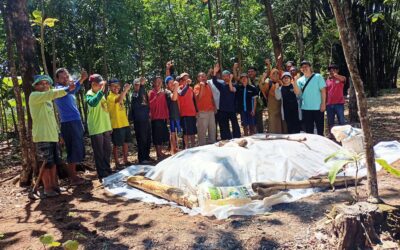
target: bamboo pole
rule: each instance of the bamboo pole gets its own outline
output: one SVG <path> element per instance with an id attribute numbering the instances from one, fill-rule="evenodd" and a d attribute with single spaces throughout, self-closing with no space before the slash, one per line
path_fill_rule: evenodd
<path id="1" fill-rule="evenodd" d="M 344 186 L 355 185 L 356 180 L 358 184 L 363 178 L 356 179 L 353 177 L 337 177 L 334 183 L 332 185 L 327 177 L 322 177 L 324 178 L 311 179 L 300 181 L 293 181 L 285 182 L 287 181 L 279 182 L 258 182 L 252 183 L 252 189 L 260 196 L 264 197 L 269 196 L 273 194 L 277 191 L 291 189 L 317 188 L 339 187 Z"/>
<path id="2" fill-rule="evenodd" d="M 198 206 L 197 202 L 197 198 L 193 199 L 194 198 L 188 196 L 182 189 L 164 184 L 157 181 L 155 181 L 143 176 L 130 176 L 127 180 L 127 184 L 133 187 L 156 196 L 176 203 L 179 205 L 191 208 Z"/>

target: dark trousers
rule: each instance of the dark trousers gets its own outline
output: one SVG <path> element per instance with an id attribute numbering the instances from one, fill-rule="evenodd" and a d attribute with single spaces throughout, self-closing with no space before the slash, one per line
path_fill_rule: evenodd
<path id="1" fill-rule="evenodd" d="M 234 138 L 239 138 L 241 137 L 239 124 L 238 123 L 237 117 L 235 112 L 232 112 L 218 111 L 218 121 L 220 129 L 221 139 L 222 140 L 226 140 Z M 230 124 L 232 128 L 232 132 L 231 133 Z"/>
<path id="2" fill-rule="evenodd" d="M 138 159 L 139 162 L 142 162 L 146 160 L 150 160 L 150 155 L 149 157 L 150 152 L 151 142 L 151 131 L 150 122 L 148 121 L 134 121 L 134 126 L 136 139 L 137 143 Z"/>
<path id="3" fill-rule="evenodd" d="M 99 134 L 90 136 L 91 141 L 94 155 L 95 163 L 96 168 L 99 179 L 104 179 L 102 178 L 106 177 L 112 173 L 110 165 L 111 155 L 111 133 L 110 131 Z"/>
<path id="4" fill-rule="evenodd" d="M 324 113 L 319 110 L 302 110 L 303 117 L 303 121 L 305 125 L 306 134 L 307 133 L 313 134 L 314 132 L 314 125 L 316 126 L 318 135 L 319 135 L 323 136 L 324 132 Z"/>
<path id="5" fill-rule="evenodd" d="M 257 110 L 255 115 L 256 117 L 256 125 L 257 133 L 264 133 L 264 127 L 263 114 L 263 110 Z"/>
<path id="6" fill-rule="evenodd" d="M 300 133 L 301 128 L 301 124 L 300 123 L 298 109 L 297 105 L 293 106 L 289 106 L 285 107 L 284 105 L 284 118 L 286 122 L 288 133 L 289 134 Z"/>

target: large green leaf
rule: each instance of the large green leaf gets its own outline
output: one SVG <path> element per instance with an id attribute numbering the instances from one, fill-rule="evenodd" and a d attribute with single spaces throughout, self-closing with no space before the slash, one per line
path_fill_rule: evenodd
<path id="1" fill-rule="evenodd" d="M 55 23 L 55 22 L 59 21 L 58 19 L 54 18 L 46 18 L 43 23 L 44 26 L 53 27 L 54 27 Z"/>
<path id="2" fill-rule="evenodd" d="M 342 170 L 345 165 L 353 161 L 350 160 L 336 160 L 333 165 L 330 169 L 328 174 L 328 178 L 331 184 L 333 184 L 335 182 L 336 178 L 337 175 L 340 170 Z"/>
<path id="3" fill-rule="evenodd" d="M 389 165 L 387 161 L 381 158 L 376 158 L 375 161 L 383 167 L 386 171 L 395 176 L 400 177 L 400 170 L 397 169 L 393 167 L 390 164 Z"/>
<path id="4" fill-rule="evenodd" d="M 42 12 L 38 10 L 34 10 L 32 13 L 32 14 L 35 19 L 40 18 L 42 18 Z"/>

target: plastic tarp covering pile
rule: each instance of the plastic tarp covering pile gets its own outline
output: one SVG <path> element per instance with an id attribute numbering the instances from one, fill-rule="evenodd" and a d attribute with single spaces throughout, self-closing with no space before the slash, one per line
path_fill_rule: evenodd
<path id="1" fill-rule="evenodd" d="M 283 140 L 265 140 L 265 134 L 260 134 L 250 137 L 246 137 L 247 143 L 246 147 L 241 147 L 233 140 L 221 147 L 214 145 L 209 145 L 188 149 L 164 160 L 154 167 L 144 166 L 133 166 L 105 179 L 104 184 L 109 192 L 130 198 L 141 200 L 145 202 L 154 202 L 160 204 L 166 204 L 167 202 L 126 185 L 124 178 L 142 171 L 148 171 L 146 177 L 165 184 L 181 188 L 190 195 L 197 195 L 200 187 L 208 186 L 215 187 L 238 186 L 249 186 L 254 182 L 283 181 L 296 181 L 305 180 L 318 175 L 326 175 L 330 167 L 329 164 L 324 163 L 324 159 L 331 154 L 342 148 L 338 145 L 325 137 L 309 134 L 303 134 L 289 135 L 293 139 L 306 137 L 306 141 L 302 142 Z M 200 213 L 207 216 L 216 216 L 219 220 L 234 215 L 249 215 L 262 214 L 268 211 L 272 205 L 294 201 L 318 191 L 317 189 L 303 189 L 301 190 L 292 190 L 281 192 L 261 200 L 253 200 L 249 203 L 242 206 L 237 206 L 229 204 L 206 210 L 199 207 L 190 211 L 186 208 L 183 208 L 185 212 L 192 214 Z M 365 172 L 360 172 L 361 177 Z"/>

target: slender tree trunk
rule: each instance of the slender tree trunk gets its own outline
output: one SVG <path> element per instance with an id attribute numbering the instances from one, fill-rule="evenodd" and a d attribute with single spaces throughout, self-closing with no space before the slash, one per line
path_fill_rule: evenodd
<path id="1" fill-rule="evenodd" d="M 27 9 L 27 0 L 7 0 L 7 6 L 6 11 L 8 15 L 12 29 L 13 37 L 16 43 L 17 52 L 19 57 L 20 72 L 22 76 L 23 85 L 23 89 L 25 96 L 25 103 L 28 104 L 31 91 L 31 85 L 36 71 L 35 68 L 37 61 L 35 47 L 35 41 L 29 20 Z M 29 105 L 26 105 L 26 107 L 28 118 L 28 128 L 26 132 L 26 139 L 20 139 L 26 144 L 22 148 L 23 154 L 26 154 L 26 164 L 22 170 L 20 181 L 20 185 L 29 185 L 31 182 L 32 173 L 33 168 L 36 168 L 36 154 L 34 145 L 32 139 L 32 122 Z M 23 124 L 22 121 L 19 121 L 20 125 Z M 22 128 L 21 132 L 23 132 Z"/>
<path id="2" fill-rule="evenodd" d="M 355 90 L 351 78 L 347 79 L 349 80 L 350 87 L 349 88 L 349 122 L 351 123 L 355 123 L 359 122 L 358 112 L 357 99 Z"/>
<path id="3" fill-rule="evenodd" d="M 268 23 L 269 28 L 273 45 L 276 64 L 276 67 L 280 70 L 282 69 L 283 61 L 283 52 L 281 42 L 279 36 L 279 32 L 274 19 L 272 7 L 271 2 L 271 0 L 264 0 L 265 9 L 267 17 Z"/>
<path id="4" fill-rule="evenodd" d="M 52 63 L 53 77 L 55 77 L 55 73 L 57 68 L 56 58 L 57 60 L 56 53 L 56 32 L 53 32 L 52 47 Z"/>
<path id="5" fill-rule="evenodd" d="M 237 26 L 236 29 L 237 29 L 236 38 L 237 55 L 239 66 L 239 72 L 242 72 L 242 59 L 241 40 L 241 18 L 240 14 L 241 0 L 237 0 L 235 1 L 236 15 Z"/>
<path id="6" fill-rule="evenodd" d="M 381 202 L 378 192 L 377 174 L 376 173 L 373 146 L 372 135 L 368 117 L 368 111 L 367 100 L 364 93 L 363 84 L 357 66 L 357 62 L 355 56 L 357 52 L 357 47 L 355 47 L 356 36 L 354 30 L 346 22 L 345 18 L 338 0 L 330 0 L 333 8 L 340 36 L 347 65 L 348 66 L 355 90 L 359 109 L 359 116 L 365 140 L 364 146 L 366 153 L 368 175 L 367 173 L 368 183 L 368 192 L 369 196 L 368 201 L 373 203 L 377 203 Z M 342 5 L 343 9 L 347 7 L 347 5 Z"/>
<path id="7" fill-rule="evenodd" d="M 303 23 L 303 0 L 300 0 L 298 6 L 298 11 L 296 11 L 296 22 L 297 26 L 296 31 L 296 39 L 299 55 L 299 63 L 304 60 L 304 50 L 305 52 L 304 43 Z"/>
<path id="8" fill-rule="evenodd" d="M 48 75 L 48 71 L 47 66 L 45 54 L 44 39 L 44 24 L 42 23 L 40 27 L 40 42 L 41 54 L 43 66 L 44 73 L 47 75 Z"/>
<path id="9" fill-rule="evenodd" d="M 210 26 L 210 34 L 213 39 L 216 39 L 216 34 L 213 21 L 212 9 L 211 0 L 209 0 L 207 1 L 208 9 L 209 18 Z M 218 62 L 220 63 L 221 61 L 221 55 L 220 48 L 219 46 L 216 50 L 216 57 Z"/>
<path id="10" fill-rule="evenodd" d="M 215 0 L 215 6 L 217 22 L 217 28 L 216 33 L 214 37 L 215 37 L 219 40 L 220 28 L 220 24 L 219 26 L 218 21 L 220 20 L 219 5 L 219 0 Z M 222 58 L 221 44 L 220 41 L 219 41 L 219 45 L 217 49 L 217 56 L 218 62 L 220 65 L 221 69 L 223 69 Z M 211 0 L 209 0 L 210 3 Z M 211 6 L 210 4 L 209 6 Z M 212 21 L 211 19 L 210 21 Z"/>

